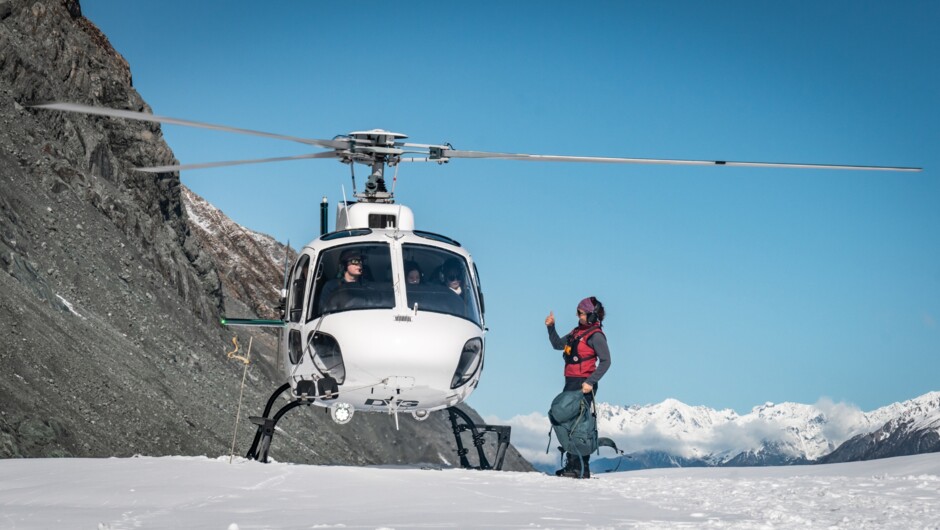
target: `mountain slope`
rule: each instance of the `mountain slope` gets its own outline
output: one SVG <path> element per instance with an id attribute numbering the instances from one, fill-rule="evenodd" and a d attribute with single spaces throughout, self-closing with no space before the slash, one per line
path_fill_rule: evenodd
<path id="1" fill-rule="evenodd" d="M 132 87 L 129 67 L 94 26 L 81 16 L 78 2 L 6 2 L 0 30 L 0 267 L 0 335 L 9 340 L 0 357 L 0 399 L 4 407 L 0 422 L 0 456 L 154 454 L 207 452 L 222 443 L 229 419 L 222 420 L 217 411 L 231 409 L 218 398 L 237 388 L 228 382 L 232 369 L 209 359 L 219 341 L 218 331 L 208 326 L 218 315 L 221 305 L 218 274 L 189 236 L 178 192 L 179 179 L 167 174 L 146 178 L 128 175 L 130 167 L 173 159 L 157 127 L 63 115 L 26 108 L 35 101 L 73 100 L 145 110 L 147 106 Z M 183 411 L 182 403 L 205 403 Z"/>

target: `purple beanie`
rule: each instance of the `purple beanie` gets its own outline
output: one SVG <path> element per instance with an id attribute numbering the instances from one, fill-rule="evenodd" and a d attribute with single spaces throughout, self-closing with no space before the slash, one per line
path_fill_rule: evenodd
<path id="1" fill-rule="evenodd" d="M 590 296 L 580 301 L 578 305 L 578 309 L 583 311 L 586 313 L 590 313 L 594 311 L 595 307 L 594 303 L 592 302 Z"/>

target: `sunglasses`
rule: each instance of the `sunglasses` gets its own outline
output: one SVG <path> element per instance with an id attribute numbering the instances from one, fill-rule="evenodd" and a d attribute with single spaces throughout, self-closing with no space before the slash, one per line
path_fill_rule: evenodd
<path id="1" fill-rule="evenodd" d="M 461 280 L 462 278 L 462 274 L 458 273 L 450 273 L 445 276 L 446 280 L 450 281 Z"/>
<path id="2" fill-rule="evenodd" d="M 349 264 L 356 265 L 362 265 L 364 261 L 363 259 L 357 258 L 352 258 L 354 259 L 350 259 L 346 262 Z"/>

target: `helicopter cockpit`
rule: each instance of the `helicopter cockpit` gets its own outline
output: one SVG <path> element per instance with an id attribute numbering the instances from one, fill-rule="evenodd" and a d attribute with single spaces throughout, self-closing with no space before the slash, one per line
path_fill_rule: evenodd
<path id="1" fill-rule="evenodd" d="M 320 252 L 315 268 L 316 274 L 309 298 L 310 306 L 306 316 L 308 322 L 325 314 L 364 309 L 390 309 L 395 307 L 390 247 L 387 243 L 369 242 L 326 249 Z"/>
<path id="2" fill-rule="evenodd" d="M 299 322 L 299 303 L 304 300 L 302 288 L 306 283 L 307 269 L 315 271 L 314 281 L 310 284 L 309 305 L 306 314 L 306 322 L 331 314 L 366 309 L 391 309 L 395 307 L 395 281 L 390 244 L 382 242 L 367 242 L 328 248 L 320 252 L 315 263 L 311 263 L 308 256 L 304 255 L 295 268 L 296 283 L 292 295 L 291 320 Z M 406 278 L 404 293 L 408 309 L 445 314 L 464 318 L 481 327 L 482 317 L 479 288 L 472 279 L 466 260 L 458 254 L 437 247 L 404 242 L 401 246 Z"/>

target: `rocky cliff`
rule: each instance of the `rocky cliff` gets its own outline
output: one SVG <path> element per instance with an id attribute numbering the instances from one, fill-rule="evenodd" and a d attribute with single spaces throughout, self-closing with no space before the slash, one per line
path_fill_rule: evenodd
<path id="1" fill-rule="evenodd" d="M 281 273 L 278 266 L 257 261 L 258 253 L 273 252 L 249 236 L 228 240 L 229 257 L 213 254 L 208 237 L 184 209 L 184 193 L 177 174 L 140 174 L 131 168 L 176 162 L 157 125 L 31 109 L 32 103 L 66 101 L 141 111 L 151 110 L 133 87 L 130 67 L 92 23 L 82 17 L 78 0 L 0 0 L 0 339 L 0 457 L 227 454 L 231 446 L 243 366 L 224 356 L 233 333 L 218 326 L 223 310 L 245 310 L 245 316 L 271 316 Z M 437 464 L 455 461 L 453 439 L 444 413 L 420 424 L 406 419 L 396 431 L 393 417 L 362 414 L 345 427 L 333 424 L 321 409 L 302 408 L 284 418 L 270 454 L 276 459 L 312 463 L 360 464 L 428 462 Z M 272 377 L 273 335 L 255 331 L 254 362 L 249 370 L 235 453 L 245 452 L 254 430 L 245 411 L 256 414 L 278 382 Z M 507 459 L 507 469 L 531 469 L 513 449 Z M 233 253 L 245 261 L 233 265 Z"/>

